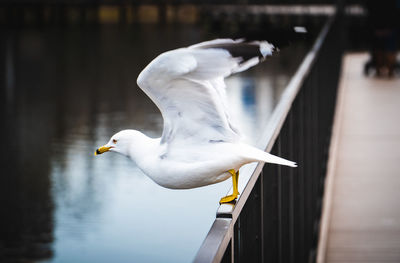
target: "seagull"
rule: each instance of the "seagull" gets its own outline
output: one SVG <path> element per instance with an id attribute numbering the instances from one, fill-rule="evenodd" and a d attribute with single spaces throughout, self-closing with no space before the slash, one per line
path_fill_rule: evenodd
<path id="1" fill-rule="evenodd" d="M 227 39 L 217 39 L 165 52 L 154 59 L 139 75 L 137 81 L 138 85 L 158 107 L 164 120 L 163 132 L 161 138 L 151 138 L 136 130 L 122 130 L 111 137 L 107 144 L 96 149 L 95 156 L 109 151 L 114 152 L 127 156 L 135 162 L 140 169 L 156 183 L 164 187 L 172 189 L 187 189 L 205 186 L 223 181 L 231 177 L 233 186 L 232 194 L 221 198 L 220 203 L 226 203 L 234 201 L 239 195 L 238 188 L 239 168 L 248 163 L 257 162 L 272 163 L 289 166 L 296 167 L 296 163 L 265 152 L 244 142 L 244 138 L 232 121 L 229 111 L 229 102 L 226 97 L 224 78 L 232 74 L 246 70 L 262 61 L 274 51 L 274 46 L 266 41 L 247 42 L 242 39 L 237 40 Z"/>

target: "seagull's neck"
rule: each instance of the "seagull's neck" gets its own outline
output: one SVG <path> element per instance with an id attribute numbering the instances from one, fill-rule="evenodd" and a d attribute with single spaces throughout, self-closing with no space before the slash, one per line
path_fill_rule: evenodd
<path id="1" fill-rule="evenodd" d="M 149 137 L 142 133 L 138 131 L 134 131 L 131 136 L 130 141 L 130 145 L 128 151 L 128 156 L 133 160 L 140 166 L 141 166 L 144 161 L 148 158 L 152 156 L 157 156 L 158 154 L 160 138 L 155 139 Z"/>

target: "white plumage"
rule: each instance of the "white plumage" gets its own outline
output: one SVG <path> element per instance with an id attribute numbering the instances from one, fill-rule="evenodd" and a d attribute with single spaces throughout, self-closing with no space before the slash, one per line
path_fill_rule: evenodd
<path id="1" fill-rule="evenodd" d="M 219 182 L 231 176 L 229 170 L 237 171 L 243 165 L 252 162 L 268 162 L 296 167 L 296 163 L 275 156 L 243 143 L 238 129 L 232 124 L 229 112 L 229 105 L 226 99 L 224 78 L 234 73 L 242 71 L 257 64 L 267 56 L 272 54 L 273 46 L 266 41 L 245 43 L 243 40 L 217 39 L 166 52 L 155 58 L 140 74 L 137 81 L 140 88 L 148 95 L 161 111 L 164 121 L 163 133 L 161 138 L 152 139 L 135 130 L 124 130 L 114 135 L 106 145 L 98 149 L 96 153 L 102 153 L 109 150 L 121 153 L 128 156 L 135 161 L 141 170 L 157 183 L 165 187 L 178 189 L 198 187 Z"/>

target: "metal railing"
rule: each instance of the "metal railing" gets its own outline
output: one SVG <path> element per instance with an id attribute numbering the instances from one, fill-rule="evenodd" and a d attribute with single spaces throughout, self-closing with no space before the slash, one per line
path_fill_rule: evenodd
<path id="1" fill-rule="evenodd" d="M 335 16 L 330 16 L 325 24 L 316 41 L 282 95 L 263 137 L 263 146 L 266 151 L 296 161 L 300 167 L 294 168 L 268 164 L 253 164 L 242 168 L 239 186 L 240 196 L 235 205 L 224 204 L 218 209 L 217 216 L 194 261 L 203 262 L 315 262 L 323 191 L 330 136 L 341 60 L 340 30 Z"/>

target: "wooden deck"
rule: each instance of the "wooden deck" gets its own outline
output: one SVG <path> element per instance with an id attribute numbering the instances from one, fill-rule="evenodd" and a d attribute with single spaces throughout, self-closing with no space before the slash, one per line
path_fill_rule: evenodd
<path id="1" fill-rule="evenodd" d="M 332 140 L 321 229 L 321 235 L 317 262 L 347 262 L 400 262 L 400 79 L 387 79 L 367 78 L 362 75 L 362 66 L 369 56 L 360 54 L 348 54 L 344 58 L 337 105 L 334 130 Z"/>

